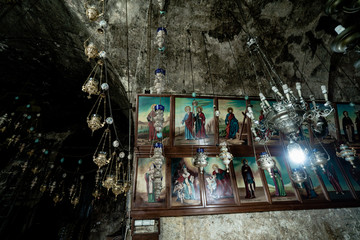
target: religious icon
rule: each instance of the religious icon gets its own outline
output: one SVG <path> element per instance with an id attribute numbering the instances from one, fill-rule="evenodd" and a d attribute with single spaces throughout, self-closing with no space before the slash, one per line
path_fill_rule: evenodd
<path id="1" fill-rule="evenodd" d="M 214 116 L 214 111 L 213 107 L 214 103 L 213 99 L 197 98 L 198 99 L 190 98 L 182 98 L 178 97 L 180 98 L 175 98 L 175 145 L 210 145 L 214 144 L 215 121 Z"/>
<path id="2" fill-rule="evenodd" d="M 155 177 L 156 166 L 151 158 L 138 158 L 137 174 L 136 181 L 135 204 L 136 207 L 157 207 L 164 206 L 165 202 L 165 187 L 161 189 L 160 195 L 157 199 L 155 196 L 155 181 L 156 181 Z M 165 165 L 163 165 L 161 170 L 162 174 L 160 175 L 165 176 Z M 164 177 L 161 178 L 162 186 L 165 186 L 165 179 Z"/>
<path id="3" fill-rule="evenodd" d="M 246 109 L 246 100 L 218 99 L 220 115 L 219 116 L 219 139 L 221 142 L 226 141 L 227 145 L 236 144 L 244 144 L 247 140 L 246 136 L 247 130 L 244 116 Z"/>
<path id="4" fill-rule="evenodd" d="M 229 172 L 227 172 L 225 166 L 219 158 L 209 158 L 208 165 L 204 169 L 204 175 L 206 190 L 206 196 L 208 204 L 223 204 L 234 203 L 234 198 L 231 179 Z"/>
<path id="5" fill-rule="evenodd" d="M 291 201 L 296 200 L 295 191 L 293 187 L 283 158 L 279 157 L 273 157 L 275 164 L 274 168 L 271 169 L 271 174 L 268 173 L 268 171 L 265 171 L 265 175 L 268 185 L 270 193 L 271 196 L 273 201 Z"/>
<path id="6" fill-rule="evenodd" d="M 155 202 L 155 198 L 154 181 L 154 175 L 155 169 L 154 171 L 155 165 L 156 164 L 150 164 L 150 166 L 147 172 L 144 174 L 146 183 L 146 187 L 148 199 L 147 201 L 150 203 Z"/>
<path id="7" fill-rule="evenodd" d="M 255 198 L 255 182 L 253 174 L 251 168 L 248 164 L 248 161 L 245 159 L 242 160 L 243 165 L 241 171 L 243 178 L 245 184 L 246 194 L 245 198 Z"/>
<path id="8" fill-rule="evenodd" d="M 154 140 L 157 139 L 155 127 L 154 125 L 155 121 L 155 108 L 156 104 L 152 104 L 151 107 L 151 109 L 147 117 L 148 125 L 149 134 L 148 136 L 149 142 Z"/>
<path id="9" fill-rule="evenodd" d="M 318 195 L 315 191 L 312 179 L 311 178 L 307 172 L 305 168 L 304 170 L 307 175 L 307 179 L 302 183 L 306 191 L 306 195 L 308 199 L 310 199 L 318 197 Z"/>
<path id="10" fill-rule="evenodd" d="M 357 196 L 360 197 L 360 159 L 357 157 L 354 162 L 355 167 L 349 162 L 347 161 L 343 158 L 338 158 L 340 164 L 343 168 L 351 183 L 354 188 L 355 191 Z"/>
<path id="11" fill-rule="evenodd" d="M 276 163 L 274 167 L 274 168 L 271 169 L 272 176 L 273 176 L 272 178 L 274 182 L 275 190 L 275 196 L 286 196 L 286 194 L 283 179 L 281 173 L 281 172 L 277 166 L 276 167 Z"/>
<path id="12" fill-rule="evenodd" d="M 298 188 L 299 191 L 303 199 L 316 200 L 324 200 L 325 198 L 324 194 L 323 194 L 319 180 L 319 177 L 315 171 L 307 169 L 303 169 L 307 176 L 307 179 L 301 184 L 301 188 Z"/>
<path id="13" fill-rule="evenodd" d="M 265 202 L 267 201 L 264 188 L 261 179 L 260 173 L 261 169 L 259 169 L 255 159 L 255 157 L 235 157 L 233 160 L 233 164 L 236 177 L 237 185 L 239 192 L 241 202 Z"/>
<path id="14" fill-rule="evenodd" d="M 342 129 L 343 129 L 346 141 L 351 143 L 354 142 L 354 126 L 353 122 L 349 116 L 349 113 L 347 111 L 343 111 L 342 125 Z"/>
<path id="15" fill-rule="evenodd" d="M 233 108 L 230 107 L 227 109 L 228 113 L 225 120 L 226 128 L 226 138 L 228 139 L 232 139 L 236 138 L 236 134 L 238 133 L 239 129 L 239 125 L 238 121 L 235 116 L 233 112 Z"/>
<path id="16" fill-rule="evenodd" d="M 184 117 L 182 121 L 181 120 L 181 124 L 185 124 L 185 139 L 188 140 L 193 140 L 195 139 L 194 134 L 194 123 L 195 117 L 192 111 L 190 106 L 186 106 L 185 108 L 185 112 L 186 112 Z"/>
<path id="17" fill-rule="evenodd" d="M 165 146 L 169 144 L 170 117 L 170 98 L 168 97 L 139 96 L 138 101 L 138 111 L 137 134 L 137 146 L 144 145 L 152 145 L 156 141 L 160 141 L 162 138 L 162 142 Z M 158 104 L 163 105 L 165 109 L 164 112 L 164 120 L 162 133 L 160 135 L 156 132 L 155 127 L 155 106 Z"/>
<path id="18" fill-rule="evenodd" d="M 254 118 L 259 121 L 260 126 L 264 126 L 262 128 L 257 130 L 257 135 L 266 142 L 267 145 L 275 145 L 279 144 L 280 138 L 279 132 L 271 130 L 266 128 L 264 124 L 264 120 L 265 116 L 264 117 L 263 111 L 260 105 L 262 101 L 255 100 L 251 100 L 251 104 L 253 112 Z M 277 102 L 275 101 L 268 100 L 269 104 L 272 105 Z M 259 144 L 258 142 L 254 142 L 255 144 Z"/>
<path id="19" fill-rule="evenodd" d="M 207 138 L 206 132 L 205 129 L 206 118 L 204 113 L 203 112 L 203 108 L 200 106 L 198 106 L 197 109 L 197 113 L 195 117 L 195 138 L 198 139 L 202 139 Z"/>
<path id="20" fill-rule="evenodd" d="M 359 133 L 360 121 L 359 114 L 360 106 L 358 105 L 353 106 L 349 104 L 337 104 L 337 109 L 339 120 L 341 139 L 342 142 L 347 143 L 351 145 L 353 145 L 360 142 L 360 137 Z"/>
<path id="21" fill-rule="evenodd" d="M 192 163 L 190 158 L 172 158 L 171 161 L 171 173 L 172 171 L 171 180 L 172 184 L 171 189 L 171 205 L 174 206 L 199 205 L 201 203 L 200 198 L 200 185 L 198 177 L 198 170 Z"/>
<path id="22" fill-rule="evenodd" d="M 330 199 L 335 200 L 347 199 L 351 199 L 353 198 L 350 192 L 350 189 L 340 169 L 340 166 L 338 165 L 336 160 L 337 158 L 335 151 L 333 148 L 326 148 L 326 149 L 330 156 L 330 159 L 327 163 L 323 169 L 318 168 L 317 173 L 321 178 L 324 183 L 325 186 L 329 195 Z"/>

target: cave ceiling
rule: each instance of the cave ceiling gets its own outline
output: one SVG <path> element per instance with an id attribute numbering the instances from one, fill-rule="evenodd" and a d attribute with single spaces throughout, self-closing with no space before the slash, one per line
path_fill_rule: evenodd
<path id="1" fill-rule="evenodd" d="M 160 67 L 166 69 L 165 92 L 173 94 L 190 94 L 195 91 L 200 95 L 243 96 L 258 96 L 258 87 L 251 61 L 256 63 L 256 71 L 259 78 L 265 81 L 266 77 L 258 60 L 250 57 L 246 43 L 250 35 L 257 38 L 265 53 L 274 64 L 274 68 L 284 82 L 294 88 L 296 81 L 303 82 L 303 91 L 306 95 L 313 93 L 317 99 L 321 99 L 320 85 L 327 85 L 332 99 L 336 101 L 359 101 L 359 69 L 354 68 L 354 63 L 359 57 L 359 53 L 354 51 L 343 54 L 333 53 L 329 47 L 336 36 L 334 27 L 340 24 L 350 26 L 360 16 L 355 14 L 348 16 L 343 13 L 328 15 L 324 12 L 326 1 L 291 1 L 285 0 L 277 1 L 241 0 L 225 1 L 206 0 L 188 1 L 175 1 L 167 0 L 165 5 L 166 15 L 160 16 L 157 1 L 134 0 L 130 1 L 106 1 L 106 11 L 105 18 L 109 24 L 106 35 L 107 65 L 111 88 L 111 94 L 115 107 L 121 116 L 126 116 L 129 105 L 127 94 L 131 94 L 130 101 L 134 103 L 136 93 L 143 93 L 147 90 L 153 91 L 154 70 Z M 86 18 L 84 1 L 74 0 L 57 1 L 15 0 L 13 1 L 1 1 L 0 16 L 1 96 L 4 104 L 9 102 L 5 98 L 19 95 L 30 96 L 51 114 L 62 120 L 64 126 L 74 119 L 84 119 L 89 108 L 85 93 L 81 92 L 81 87 L 96 61 L 88 61 L 84 53 L 84 41 L 91 36 L 98 45 L 103 46 L 103 36 L 94 33 L 98 27 L 98 22 L 91 22 Z M 154 42 L 157 28 L 162 26 L 167 28 L 166 49 L 163 54 L 158 51 Z M 270 94 L 269 88 L 264 87 L 264 92 Z M 99 6 L 99 1 L 91 2 Z"/>

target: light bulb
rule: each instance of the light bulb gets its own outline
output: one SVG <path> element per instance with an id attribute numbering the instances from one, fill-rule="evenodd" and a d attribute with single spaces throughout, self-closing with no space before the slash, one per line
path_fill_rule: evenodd
<path id="1" fill-rule="evenodd" d="M 289 145 L 287 147 L 289 158 L 293 163 L 300 164 L 304 164 L 304 163 L 306 159 L 306 155 L 304 151 L 299 144 L 293 141 L 290 141 Z"/>

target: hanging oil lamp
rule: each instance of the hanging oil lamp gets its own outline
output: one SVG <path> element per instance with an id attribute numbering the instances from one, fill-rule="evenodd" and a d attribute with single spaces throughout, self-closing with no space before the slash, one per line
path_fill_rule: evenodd
<path id="1" fill-rule="evenodd" d="M 259 158 L 257 160 L 261 169 L 266 170 L 267 170 L 271 177 L 272 177 L 272 168 L 276 167 L 275 166 L 275 162 L 273 158 L 266 152 L 261 152 Z"/>
<path id="2" fill-rule="evenodd" d="M 292 172 L 290 176 L 293 181 L 298 184 L 299 187 L 302 188 L 302 183 L 306 181 L 307 179 L 307 175 L 304 169 L 297 168 L 293 168 L 295 169 L 292 169 Z"/>
<path id="3" fill-rule="evenodd" d="M 74 184 L 70 187 L 69 191 L 69 195 L 70 199 L 72 195 L 73 197 L 73 193 L 75 192 L 75 184 Z"/>
<path id="4" fill-rule="evenodd" d="M 208 156 L 204 153 L 204 149 L 202 148 L 197 148 L 197 152 L 195 157 L 192 160 L 194 166 L 198 168 L 200 168 L 200 172 L 202 175 L 203 171 L 204 167 L 206 167 L 208 164 L 208 160 L 207 162 Z"/>
<path id="5" fill-rule="evenodd" d="M 56 187 L 56 181 L 53 181 L 50 187 L 50 192 L 49 190 L 50 194 L 52 194 L 52 193 Z"/>
<path id="6" fill-rule="evenodd" d="M 155 166 L 154 171 L 154 189 L 155 199 L 159 199 L 160 197 L 161 192 L 162 188 L 162 166 L 164 162 L 164 157 L 162 153 L 163 153 L 163 147 L 162 143 L 155 143 L 154 146 L 154 154 L 152 158 L 154 166 Z M 125 174 L 126 173 L 122 174 L 125 175 Z"/>
<path id="7" fill-rule="evenodd" d="M 111 134 L 109 126 L 113 123 L 112 117 L 108 117 L 105 121 L 108 125 L 107 130 L 106 128 L 104 132 L 95 151 L 93 158 L 94 163 L 100 168 L 104 166 L 110 162 L 113 159 L 114 155 L 111 151 Z M 106 143 L 108 146 L 108 152 L 105 151 L 105 147 Z M 101 150 L 100 148 L 99 150 L 100 146 L 101 144 Z"/>
<path id="8" fill-rule="evenodd" d="M 112 188 L 115 182 L 115 180 L 114 176 L 109 174 L 110 175 L 107 175 L 105 180 L 104 180 L 102 184 L 103 184 L 103 185 L 107 190 L 108 191 Z"/>
<path id="9" fill-rule="evenodd" d="M 105 1 L 104 0 L 100 0 L 101 3 L 102 1 L 102 12 L 100 13 L 95 5 L 92 5 L 88 6 L 88 2 L 85 3 L 86 13 L 87 18 L 91 21 L 96 21 L 99 17 L 103 16 L 104 12 Z"/>
<path id="10" fill-rule="evenodd" d="M 99 151 L 97 157 L 93 156 L 93 160 L 96 165 L 100 168 L 109 163 L 110 162 L 110 158 L 107 158 L 107 153 L 102 151 Z"/>
<path id="11" fill-rule="evenodd" d="M 38 178 L 36 175 L 35 177 L 32 181 L 30 186 L 30 190 L 31 189 L 36 185 Z"/>
<path id="12" fill-rule="evenodd" d="M 161 94 L 161 93 L 164 89 L 164 84 L 166 71 L 164 69 L 160 68 L 159 68 L 155 70 L 155 77 L 154 84 L 154 88 L 157 94 Z"/>
<path id="13" fill-rule="evenodd" d="M 84 84 L 82 87 L 82 91 L 87 93 L 89 94 L 88 97 L 90 99 L 92 94 L 94 95 L 98 95 L 100 94 L 99 85 L 98 87 L 99 83 L 96 79 L 90 77 Z"/>
<path id="14" fill-rule="evenodd" d="M 114 183 L 112 187 L 112 191 L 115 196 L 115 201 L 117 200 L 117 196 L 123 192 L 123 187 L 121 183 L 117 182 L 118 183 Z"/>
<path id="15" fill-rule="evenodd" d="M 40 192 L 44 193 L 47 189 L 47 185 L 46 184 L 42 184 L 39 189 L 40 191 Z"/>
<path id="16" fill-rule="evenodd" d="M 164 8 L 165 6 L 165 0 L 158 0 L 157 3 L 158 1 L 158 5 L 160 10 L 160 14 L 165 14 Z"/>
<path id="17" fill-rule="evenodd" d="M 70 202 L 71 202 L 72 205 L 74 205 L 74 209 L 79 202 L 80 198 L 81 197 L 77 196 L 73 198 L 72 198 Z"/>
<path id="18" fill-rule="evenodd" d="M 159 27 L 157 30 L 156 40 L 155 43 L 158 47 L 158 50 L 162 52 L 165 50 L 165 38 L 167 34 L 167 32 L 166 28 L 162 27 Z"/>
<path id="19" fill-rule="evenodd" d="M 321 152 L 314 148 L 313 151 L 313 153 L 310 159 L 311 161 L 311 165 L 314 167 L 318 166 L 323 170 L 321 171 L 325 172 L 325 166 L 330 159 L 330 157 L 327 153 L 327 158 L 325 157 L 325 153 Z"/>
<path id="20" fill-rule="evenodd" d="M 102 136 L 95 152 L 93 156 L 93 160 L 96 165 L 100 168 L 104 166 L 110 162 L 112 158 L 111 147 L 111 133 L 109 127 L 104 131 L 104 132 Z M 108 139 L 108 144 L 109 150 L 107 153 L 105 150 L 105 146 Z M 99 150 L 100 145 L 102 145 L 101 149 Z M 96 155 L 97 153 L 97 157 Z"/>
<path id="21" fill-rule="evenodd" d="M 220 143 L 221 148 L 220 151 L 221 151 L 219 155 L 219 158 L 222 160 L 226 167 L 228 173 L 229 171 L 229 165 L 230 163 L 233 159 L 233 155 L 229 152 L 228 151 L 227 144 L 224 140 L 224 142 Z"/>
<path id="22" fill-rule="evenodd" d="M 102 84 L 103 68 L 103 61 L 100 59 L 92 70 L 88 77 L 82 86 L 82 91 L 87 93 L 89 94 L 88 97 L 90 100 L 91 96 L 92 95 L 99 95 L 100 93 L 99 83 L 100 85 Z M 100 74 L 99 79 L 100 77 L 100 84 L 99 81 L 97 80 L 96 79 L 99 68 L 100 70 Z"/>
<path id="23" fill-rule="evenodd" d="M 88 62 L 91 59 L 93 59 L 97 57 L 98 55 L 98 50 L 94 43 L 92 42 L 91 42 L 87 44 L 87 42 L 84 42 L 85 54 L 88 58 Z"/>
<path id="24" fill-rule="evenodd" d="M 58 192 L 53 199 L 55 206 L 58 202 L 62 201 L 63 197 L 64 196 L 61 196 Z"/>
<path id="25" fill-rule="evenodd" d="M 104 118 L 105 120 L 106 110 L 106 95 L 103 93 L 101 93 L 98 98 L 93 107 L 89 113 L 88 117 L 87 115 L 87 120 L 88 126 L 92 131 L 93 132 L 101 128 L 105 125 L 105 121 L 103 122 L 101 122 L 102 118 L 103 117 L 98 114 L 98 111 L 102 101 L 104 102 Z M 96 110 L 94 112 L 94 110 L 96 106 Z"/>
<path id="26" fill-rule="evenodd" d="M 354 162 L 356 155 L 356 150 L 353 148 L 350 149 L 346 144 L 341 144 L 340 147 L 341 152 L 336 152 L 336 154 L 338 157 L 345 158 L 343 159 L 348 162 L 353 166 L 351 167 L 356 168 L 356 166 Z"/>
<path id="27" fill-rule="evenodd" d="M 164 119 L 164 109 L 165 109 L 163 105 L 155 105 L 154 110 L 155 110 L 155 114 L 154 121 L 155 119 L 154 125 L 155 129 L 158 133 L 162 131 L 163 127 Z"/>

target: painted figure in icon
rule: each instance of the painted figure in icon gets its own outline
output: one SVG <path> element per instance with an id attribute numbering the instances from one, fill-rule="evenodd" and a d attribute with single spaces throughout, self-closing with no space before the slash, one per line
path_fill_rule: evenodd
<path id="1" fill-rule="evenodd" d="M 245 198 L 255 198 L 255 182 L 253 174 L 251 169 L 249 165 L 248 166 L 248 161 L 245 159 L 242 160 L 243 165 L 241 170 L 245 186 L 246 191 L 246 195 Z"/>
<path id="2" fill-rule="evenodd" d="M 184 185 L 180 183 L 179 183 L 177 184 L 176 184 L 174 188 L 173 193 L 176 193 L 177 194 L 177 198 L 176 201 L 181 201 L 179 202 L 184 203 L 185 196 L 184 189 Z"/>
<path id="3" fill-rule="evenodd" d="M 153 163 L 152 162 L 148 170 L 145 174 L 146 188 L 147 190 L 148 202 L 151 203 L 155 202 L 155 198 L 154 183 L 154 177 L 155 167 Z"/>
<path id="4" fill-rule="evenodd" d="M 212 174 L 215 179 L 216 179 L 216 183 L 215 196 L 218 198 L 225 197 L 229 197 L 233 195 L 232 189 L 231 186 L 230 177 L 228 173 L 224 170 L 219 168 L 220 167 L 216 164 L 215 163 L 212 167 L 213 171 L 214 170 Z"/>
<path id="5" fill-rule="evenodd" d="M 206 132 L 205 131 L 205 127 L 206 119 L 204 113 L 202 112 L 203 110 L 204 109 L 200 106 L 198 106 L 197 109 L 197 113 L 195 119 L 195 124 L 196 138 L 200 139 L 207 138 Z"/>
<path id="6" fill-rule="evenodd" d="M 355 123 L 358 137 L 358 141 L 360 141 L 360 111 L 356 111 L 356 116 Z"/>
<path id="7" fill-rule="evenodd" d="M 272 176 L 274 183 L 276 192 L 275 193 L 276 196 L 285 196 L 287 195 L 285 191 L 284 185 L 280 170 L 278 168 L 275 163 L 274 169 L 273 167 L 271 171 L 272 172 Z"/>
<path id="8" fill-rule="evenodd" d="M 175 185 L 181 184 L 183 189 L 183 198 L 187 200 L 191 200 L 195 199 L 194 177 L 194 176 L 189 173 L 185 164 L 184 164 L 182 169 L 182 173 L 179 173 L 179 178 L 175 181 Z M 183 202 L 183 200 L 179 199 L 179 193 L 177 201 L 179 201 Z M 175 186 L 174 191 L 176 188 Z"/>
<path id="9" fill-rule="evenodd" d="M 350 167 L 350 173 L 353 178 L 358 185 L 360 186 L 360 170 L 358 165 L 356 168 L 352 167 Z"/>
<path id="10" fill-rule="evenodd" d="M 343 130 L 345 135 L 346 141 L 351 142 L 353 142 L 354 134 L 354 125 L 350 117 L 349 116 L 347 111 L 343 111 L 343 114 L 344 116 L 342 120 Z"/>
<path id="11" fill-rule="evenodd" d="M 211 176 L 206 178 L 207 183 L 207 187 L 211 196 L 212 195 L 216 192 L 215 191 L 217 186 L 216 179 L 214 176 Z"/>
<path id="12" fill-rule="evenodd" d="M 227 109 L 228 113 L 226 116 L 225 123 L 227 125 L 226 128 L 226 138 L 228 139 L 232 139 L 236 138 L 236 134 L 239 130 L 239 125 L 238 121 L 235 116 L 233 112 L 233 108 L 230 107 Z"/>
<path id="13" fill-rule="evenodd" d="M 157 139 L 156 132 L 154 124 L 155 124 L 155 108 L 156 104 L 154 104 L 151 106 L 151 110 L 147 117 L 149 132 L 149 141 L 151 141 L 155 139 Z"/>
<path id="14" fill-rule="evenodd" d="M 181 124 L 184 124 L 185 122 L 185 139 L 188 140 L 192 140 L 194 139 L 194 135 L 193 131 L 194 127 L 194 115 L 192 111 L 191 113 L 191 108 L 190 106 L 186 106 L 185 109 L 186 114 L 181 122 Z"/>
<path id="15" fill-rule="evenodd" d="M 343 195 L 344 193 L 341 186 L 340 185 L 338 177 L 336 173 L 336 171 L 332 163 L 328 163 L 325 167 L 325 171 L 324 173 L 327 177 L 329 181 L 335 190 L 336 194 L 341 194 Z"/>
<path id="16" fill-rule="evenodd" d="M 307 194 L 307 198 L 312 199 L 310 198 L 315 198 L 319 195 L 315 192 L 314 187 L 312 181 L 309 175 L 306 170 L 305 168 L 304 170 L 305 172 L 308 177 L 307 178 L 305 182 L 303 182 L 303 184 Z"/>

